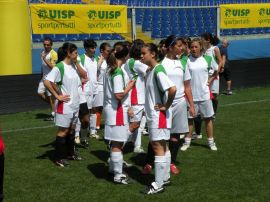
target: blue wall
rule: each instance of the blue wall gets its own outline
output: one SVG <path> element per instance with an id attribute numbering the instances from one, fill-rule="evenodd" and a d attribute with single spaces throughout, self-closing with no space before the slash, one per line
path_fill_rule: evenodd
<path id="1" fill-rule="evenodd" d="M 230 41 L 230 44 L 228 50 L 228 56 L 230 60 L 243 60 L 247 59 L 266 58 L 270 58 L 270 39 L 251 39 L 247 40 L 236 40 Z M 40 55 L 41 49 L 33 49 L 32 52 L 32 66 L 33 71 L 32 72 L 33 74 L 37 74 L 41 72 L 41 67 Z M 78 50 L 79 54 L 85 53 L 83 48 L 79 48 Z M 97 49 L 96 53 L 98 54 L 99 50 Z"/>

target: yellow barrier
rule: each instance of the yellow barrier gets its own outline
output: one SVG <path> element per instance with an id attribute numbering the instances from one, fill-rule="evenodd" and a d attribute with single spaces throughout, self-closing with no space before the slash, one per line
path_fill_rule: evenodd
<path id="1" fill-rule="evenodd" d="M 221 29 L 240 28 L 245 28 L 266 27 L 270 27 L 270 5 L 269 3 L 267 4 L 230 4 L 220 5 L 220 25 Z"/>
<path id="2" fill-rule="evenodd" d="M 10 75 L 31 74 L 32 70 L 31 57 L 32 57 L 31 50 L 31 42 L 30 21 L 28 3 L 26 0 L 0 0 L 0 17 L 1 21 L 0 42 L 1 46 L 0 51 L 0 59 L 1 63 L 0 72 L 0 76 L 6 75 Z"/>
<path id="3" fill-rule="evenodd" d="M 34 4 L 30 6 L 31 11 L 32 25 L 33 33 L 38 34 L 61 34 L 94 33 L 127 33 L 127 6 L 97 5 L 88 5 L 54 4 Z"/>

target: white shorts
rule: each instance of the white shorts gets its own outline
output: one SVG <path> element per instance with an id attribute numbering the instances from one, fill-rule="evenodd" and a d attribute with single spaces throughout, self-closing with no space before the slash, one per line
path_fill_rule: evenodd
<path id="1" fill-rule="evenodd" d="M 104 139 L 111 141 L 124 142 L 126 142 L 128 139 L 128 124 L 127 124 L 123 126 L 106 125 L 105 126 L 104 135 Z"/>
<path id="2" fill-rule="evenodd" d="M 55 113 L 55 122 L 56 126 L 62 127 L 64 128 L 68 128 L 72 126 L 75 126 L 78 121 L 78 112 L 74 112 L 76 113 L 64 114 Z"/>
<path id="3" fill-rule="evenodd" d="M 85 95 L 85 98 L 87 103 L 88 109 L 92 109 L 93 99 L 93 95 Z"/>
<path id="4" fill-rule="evenodd" d="M 130 118 L 130 122 L 140 122 L 142 118 L 144 110 L 144 105 L 133 105 L 135 106 L 131 106 L 132 110 L 134 114 L 134 116 Z"/>
<path id="5" fill-rule="evenodd" d="M 104 96 L 104 92 L 103 91 L 99 91 L 97 95 L 94 95 L 92 107 L 99 107 L 103 106 Z"/>
<path id="6" fill-rule="evenodd" d="M 168 140 L 170 139 L 170 129 L 164 128 L 161 129 L 157 128 L 148 128 L 149 136 L 150 141 Z"/>
<path id="7" fill-rule="evenodd" d="M 211 84 L 210 87 L 211 92 L 215 94 L 219 94 L 219 76 L 218 79 L 214 79 Z"/>
<path id="8" fill-rule="evenodd" d="M 40 94 L 46 93 L 47 96 L 52 96 L 52 95 L 49 90 L 45 87 L 44 82 L 44 81 L 42 78 L 39 83 L 37 92 Z"/>
<path id="9" fill-rule="evenodd" d="M 211 100 L 206 100 L 204 101 L 194 101 L 195 111 L 196 116 L 198 116 L 198 114 L 200 114 L 202 118 L 211 118 L 214 114 L 214 112 L 212 102 Z M 188 118 L 191 119 L 195 118 L 196 117 L 191 117 L 189 114 Z"/>
<path id="10" fill-rule="evenodd" d="M 187 103 L 185 99 L 183 99 L 175 105 L 171 107 L 172 109 L 172 128 L 170 129 L 170 133 L 173 134 L 180 134 L 187 133 L 189 132 L 188 121 L 188 110 Z"/>

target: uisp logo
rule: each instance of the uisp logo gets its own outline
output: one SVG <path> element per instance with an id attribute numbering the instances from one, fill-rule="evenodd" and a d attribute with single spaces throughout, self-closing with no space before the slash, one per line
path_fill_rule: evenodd
<path id="1" fill-rule="evenodd" d="M 261 8 L 259 11 L 259 15 L 262 16 L 269 16 L 270 14 L 270 8 Z"/>
<path id="2" fill-rule="evenodd" d="M 247 17 L 250 13 L 250 9 L 226 9 L 225 12 L 225 16 L 228 17 Z"/>
<path id="3" fill-rule="evenodd" d="M 116 19 L 121 16 L 121 12 L 119 11 L 101 11 L 89 10 L 88 13 L 88 17 L 90 20 L 94 20 L 98 19 L 101 20 L 112 19 Z"/>
<path id="4" fill-rule="evenodd" d="M 72 10 L 49 10 L 41 9 L 37 11 L 37 14 L 40 19 L 71 19 L 74 15 L 75 17 L 75 12 Z"/>

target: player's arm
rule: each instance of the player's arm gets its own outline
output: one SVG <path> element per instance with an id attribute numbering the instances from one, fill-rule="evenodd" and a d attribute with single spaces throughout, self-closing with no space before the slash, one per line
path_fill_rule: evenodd
<path id="1" fill-rule="evenodd" d="M 76 65 L 77 71 L 79 75 L 82 79 L 83 81 L 87 81 L 86 80 L 88 81 L 87 73 L 82 67 L 80 62 L 77 61 L 75 65 Z"/>
<path id="2" fill-rule="evenodd" d="M 216 46 L 214 50 L 215 54 L 216 58 L 217 58 L 218 64 L 218 71 L 219 73 L 224 66 L 223 60 L 221 56 L 220 49 L 217 47 Z"/>
<path id="3" fill-rule="evenodd" d="M 121 100 L 126 96 L 133 87 L 135 84 L 136 80 L 130 80 L 128 84 L 122 93 L 115 93 L 115 95 L 116 99 L 120 101 Z"/>
<path id="4" fill-rule="evenodd" d="M 195 109 L 193 99 L 192 92 L 190 84 L 190 80 L 186 80 L 185 82 L 184 80 L 184 89 L 185 95 L 190 107 L 189 110 L 191 116 L 195 117 Z"/>

